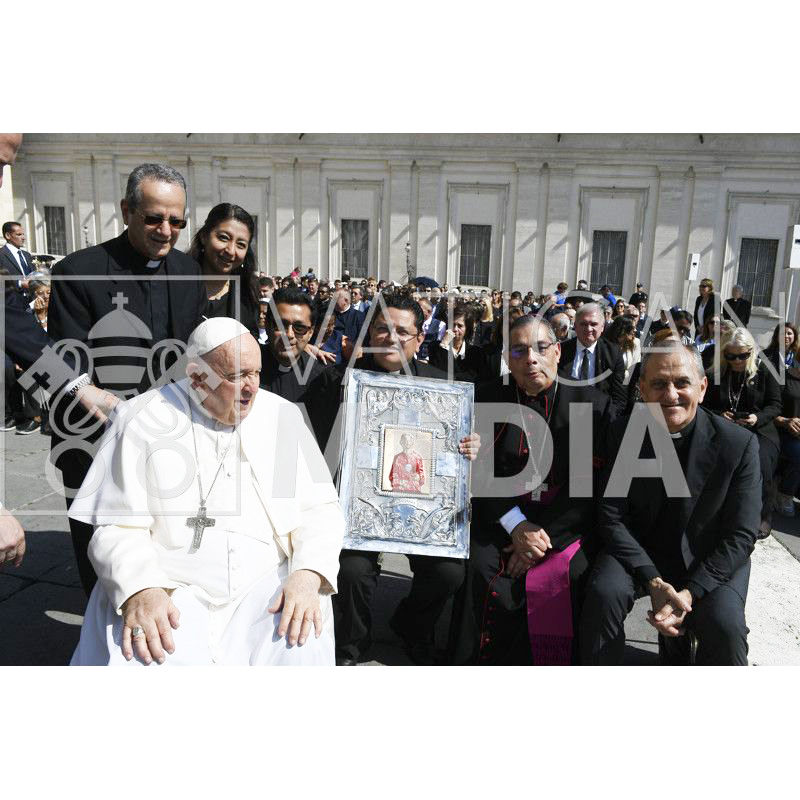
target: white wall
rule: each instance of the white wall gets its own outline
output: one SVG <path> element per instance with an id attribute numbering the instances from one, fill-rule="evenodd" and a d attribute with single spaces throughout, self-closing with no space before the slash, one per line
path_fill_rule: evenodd
<path id="1" fill-rule="evenodd" d="M 772 329 L 778 312 L 778 295 L 787 282 L 782 263 L 789 225 L 800 221 L 800 135 L 706 135 L 703 142 L 691 134 L 564 134 L 560 140 L 552 134 L 308 134 L 167 134 L 161 135 L 27 134 L 14 171 L 14 206 L 9 218 L 20 218 L 34 250 L 41 239 L 41 206 L 57 202 L 67 209 L 70 247 L 82 246 L 86 226 L 90 244 L 110 238 L 123 230 L 118 206 L 129 170 L 145 160 L 164 159 L 185 174 L 189 187 L 190 223 L 178 243 L 185 247 L 211 207 L 222 200 L 237 202 L 258 216 L 258 261 L 271 274 L 287 274 L 294 266 L 313 267 L 323 277 L 337 277 L 341 268 L 340 219 L 370 219 L 370 275 L 400 281 L 406 274 L 406 243 L 416 271 L 453 286 L 458 282 L 460 225 L 467 223 L 492 225 L 490 285 L 548 293 L 563 279 L 571 286 L 590 274 L 592 231 L 624 228 L 628 233 L 623 295 L 631 294 L 638 280 L 673 303 L 693 305 L 698 285 L 686 282 L 687 257 L 692 251 L 701 253 L 701 277 L 710 276 L 726 298 L 735 282 L 741 236 L 780 237 L 772 305 L 754 310 L 752 327 L 757 331 Z M 797 318 L 797 302 L 793 297 L 788 317 Z"/>

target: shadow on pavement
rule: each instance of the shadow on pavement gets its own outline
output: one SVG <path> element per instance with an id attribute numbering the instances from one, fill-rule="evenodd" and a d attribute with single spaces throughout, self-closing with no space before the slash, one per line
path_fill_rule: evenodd
<path id="1" fill-rule="evenodd" d="M 23 563 L 18 569 L 6 568 L 0 571 L 0 646 L 0 666 L 67 665 L 79 639 L 80 626 L 86 603 L 86 598 L 78 582 L 71 542 L 68 535 L 60 531 L 28 531 L 26 535 L 27 551 Z"/>

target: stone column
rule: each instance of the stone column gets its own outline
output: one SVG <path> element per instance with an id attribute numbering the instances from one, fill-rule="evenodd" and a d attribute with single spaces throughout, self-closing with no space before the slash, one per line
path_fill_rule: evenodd
<path id="1" fill-rule="evenodd" d="M 416 256 L 417 274 L 437 278 L 437 265 L 436 261 L 439 236 L 446 236 L 446 232 L 439 229 L 440 222 L 439 218 L 440 190 L 442 178 L 441 161 L 418 161 L 419 175 Z"/>
<path id="2" fill-rule="evenodd" d="M 690 284 L 680 300 L 693 309 L 699 283 L 704 277 L 711 277 L 718 290 L 722 273 L 722 262 L 725 250 L 726 207 L 724 201 L 720 209 L 720 181 L 723 168 L 696 168 L 695 173 L 687 247 L 687 253 L 697 252 L 701 254 L 701 266 L 696 280 Z M 689 273 L 683 263 L 682 280 Z"/>
<path id="3" fill-rule="evenodd" d="M 284 277 L 292 271 L 295 265 L 295 236 L 296 232 L 294 166 L 293 161 L 276 161 L 274 165 L 275 175 L 274 185 L 275 207 L 275 269 L 280 276 Z"/>
<path id="4" fill-rule="evenodd" d="M 304 158 L 296 167 L 300 172 L 300 223 L 298 227 L 298 234 L 301 239 L 301 260 L 304 275 L 311 266 L 319 278 L 320 254 L 320 177 L 321 159 L 310 159 Z"/>
<path id="5" fill-rule="evenodd" d="M 651 269 L 649 274 L 640 273 L 638 280 L 644 284 L 652 302 L 657 294 L 662 294 L 668 306 L 682 301 L 682 292 L 686 266 L 686 244 L 688 240 L 688 220 L 687 213 L 691 207 L 691 182 L 684 169 L 660 169 L 659 173 L 656 221 Z"/>
<path id="6" fill-rule="evenodd" d="M 571 209 L 573 168 L 569 166 L 551 166 L 547 204 L 547 216 L 546 239 L 544 245 L 544 258 L 541 293 L 549 293 L 554 291 L 558 283 L 563 280 L 567 270 L 570 213 Z"/>
<path id="7" fill-rule="evenodd" d="M 513 242 L 513 285 L 519 288 L 524 294 L 530 290 L 537 292 L 538 287 L 535 283 L 535 254 L 537 241 L 539 220 L 538 213 L 540 184 L 539 165 L 518 163 L 517 168 L 517 181 L 516 226 Z"/>
<path id="8" fill-rule="evenodd" d="M 401 281 L 406 279 L 406 243 L 411 241 L 411 189 L 412 185 L 411 160 L 391 160 L 389 164 L 389 229 L 386 233 L 389 249 L 388 273 L 380 272 L 378 279 Z"/>

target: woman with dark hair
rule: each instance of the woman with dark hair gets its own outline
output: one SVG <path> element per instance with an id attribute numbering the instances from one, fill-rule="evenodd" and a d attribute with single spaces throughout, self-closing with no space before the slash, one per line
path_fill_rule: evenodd
<path id="1" fill-rule="evenodd" d="M 714 344 L 715 327 L 721 321 L 717 313 L 707 316 L 702 326 L 702 330 L 695 339 L 695 344 L 699 352 L 703 353 L 707 347 Z"/>
<path id="2" fill-rule="evenodd" d="M 620 298 L 616 302 L 613 307 L 612 312 L 612 320 L 616 320 L 617 318 L 622 317 L 625 313 L 626 308 L 626 304 L 624 300 Z"/>
<path id="3" fill-rule="evenodd" d="M 625 375 L 623 383 L 628 386 L 634 366 L 641 361 L 641 345 L 636 336 L 636 325 L 629 316 L 616 317 L 602 336 L 620 347 L 625 365 Z"/>
<path id="4" fill-rule="evenodd" d="M 429 364 L 450 374 L 449 369 L 453 370 L 453 379 L 474 382 L 485 379 L 486 369 L 481 348 L 469 343 L 474 333 L 475 318 L 473 308 L 467 303 L 459 303 L 454 306 L 452 328 L 446 331 L 441 341 L 433 342 L 429 347 Z"/>
<path id="5" fill-rule="evenodd" d="M 203 225 L 194 236 L 188 252 L 198 263 L 205 278 L 208 302 L 205 314 L 206 318 L 225 317 L 237 318 L 245 325 L 255 338 L 259 338 L 259 289 L 255 256 L 251 245 L 255 230 L 254 221 L 248 212 L 240 206 L 228 203 L 221 203 L 211 209 Z M 231 280 L 231 276 L 239 276 L 240 307 L 235 309 L 235 291 Z"/>
<path id="6" fill-rule="evenodd" d="M 781 357 L 779 343 L 782 335 L 784 340 L 784 363 L 786 367 L 800 366 L 800 355 L 798 351 L 800 344 L 798 337 L 798 329 L 793 325 L 787 322 L 778 324 L 774 331 L 769 345 L 763 352 L 763 357 L 768 359 L 778 369 Z"/>

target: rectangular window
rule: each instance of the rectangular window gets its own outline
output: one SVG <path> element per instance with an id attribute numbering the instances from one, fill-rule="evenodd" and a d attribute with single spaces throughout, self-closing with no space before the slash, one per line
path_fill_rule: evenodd
<path id="1" fill-rule="evenodd" d="M 65 208 L 60 206 L 44 206 L 45 229 L 46 239 L 46 249 L 49 254 L 58 255 L 67 255 L 66 234 Z"/>
<path id="2" fill-rule="evenodd" d="M 753 306 L 770 306 L 772 301 L 773 281 L 776 263 L 779 240 L 775 239 L 768 239 L 746 238 L 742 237 L 739 259 L 737 283 L 743 287 L 743 297 L 750 299 Z"/>
<path id="3" fill-rule="evenodd" d="M 351 278 L 368 278 L 368 269 L 369 221 L 356 219 L 341 219 L 342 256 L 342 272 L 348 272 Z"/>
<path id="4" fill-rule="evenodd" d="M 489 286 L 490 249 L 491 243 L 491 225 L 477 225 L 461 224 L 459 284 Z"/>
<path id="5" fill-rule="evenodd" d="M 602 286 L 608 285 L 616 297 L 621 294 L 624 275 L 626 247 L 627 241 L 627 231 L 604 231 L 594 230 L 593 237 L 590 287 L 592 292 L 599 292 Z"/>

